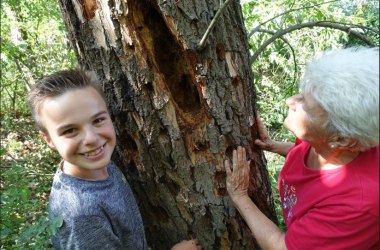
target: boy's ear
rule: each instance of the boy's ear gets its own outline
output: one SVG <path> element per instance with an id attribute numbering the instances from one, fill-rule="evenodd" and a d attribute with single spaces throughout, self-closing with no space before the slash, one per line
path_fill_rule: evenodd
<path id="1" fill-rule="evenodd" d="M 56 149 L 51 139 L 47 134 L 42 131 L 39 131 L 40 134 L 43 139 L 48 145 L 48 146 L 54 150 Z"/>

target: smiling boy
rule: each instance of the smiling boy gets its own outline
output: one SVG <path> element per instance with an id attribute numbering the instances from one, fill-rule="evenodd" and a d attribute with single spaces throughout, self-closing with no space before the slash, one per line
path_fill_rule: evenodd
<path id="1" fill-rule="evenodd" d="M 28 99 L 34 117 L 42 137 L 51 148 L 57 151 L 63 159 L 55 175 L 49 201 L 49 218 L 52 220 L 59 217 L 63 217 L 63 225 L 52 239 L 53 247 L 59 249 L 147 249 L 142 219 L 132 192 L 127 182 L 117 167 L 110 161 L 116 142 L 115 131 L 101 90 L 95 78 L 83 71 L 78 69 L 57 72 L 46 77 L 35 85 L 29 94 Z"/>
<path id="2" fill-rule="evenodd" d="M 52 221 L 57 218 L 63 218 L 63 224 L 52 239 L 54 249 L 137 249 L 147 249 L 147 245 L 141 216 L 132 192 L 128 183 L 120 171 L 111 160 L 111 156 L 115 147 L 116 139 L 115 131 L 99 84 L 94 76 L 79 69 L 60 71 L 47 76 L 36 84 L 29 93 L 28 100 L 32 113 L 42 137 L 51 148 L 57 151 L 63 159 L 58 168 L 54 178 L 49 200 L 49 217 Z M 197 240 L 181 242 L 173 247 L 177 249 L 202 249 Z"/>

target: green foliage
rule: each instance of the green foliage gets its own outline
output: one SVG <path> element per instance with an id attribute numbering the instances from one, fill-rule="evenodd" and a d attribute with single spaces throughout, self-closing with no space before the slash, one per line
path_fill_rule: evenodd
<path id="1" fill-rule="evenodd" d="M 362 41 L 348 36 L 348 34 L 339 30 L 319 27 L 301 29 L 285 34 L 281 39 L 277 39 L 268 46 L 264 50 L 252 65 L 257 93 L 259 112 L 269 130 L 273 132 L 272 137 L 278 140 L 291 140 L 295 138 L 283 128 L 282 123 L 287 114 L 286 98 L 298 92 L 298 81 L 303 68 L 307 60 L 317 52 L 332 48 L 363 45 Z M 326 1 L 313 1 L 275 0 L 267 1 L 251 0 L 241 4 L 248 34 L 252 33 L 249 42 L 252 55 L 268 39 L 272 36 L 274 32 L 300 24 L 315 21 L 328 21 L 366 26 L 378 31 L 379 23 L 379 5 L 377 0 L 360 1 L 364 4 L 359 6 L 355 1 L 346 0 Z M 360 31 L 362 34 L 368 36 L 375 44 L 379 45 L 379 35 L 369 30 Z M 251 32 L 256 28 L 256 32 Z"/>
<path id="2" fill-rule="evenodd" d="M 1 98 L 1 115 L 15 117 L 29 113 L 25 100 L 25 98 L 28 88 L 44 75 L 60 68 L 70 67 L 75 64 L 75 58 L 73 53 L 69 48 L 67 40 L 65 36 L 63 23 L 61 19 L 57 3 L 52 1 L 32 0 L 25 1 L 7 0 L 1 1 Z"/>
<path id="3" fill-rule="evenodd" d="M 363 45 L 363 42 L 348 36 L 347 33 L 338 30 L 316 27 L 297 30 L 282 37 L 288 42 L 277 39 L 266 48 L 252 65 L 255 81 L 255 87 L 257 91 L 259 111 L 265 123 L 271 131 L 275 131 L 274 138 L 282 140 L 293 137 L 282 130 L 282 122 L 286 116 L 287 110 L 285 103 L 286 98 L 298 92 L 298 86 L 297 82 L 305 62 L 317 52 L 332 48 L 347 46 Z M 334 1 L 329 1 L 325 4 L 321 1 L 290 1 L 276 0 L 266 1 L 252 0 L 242 4 L 243 14 L 246 22 L 247 34 L 257 27 L 261 29 L 252 34 L 249 41 L 252 54 L 275 32 L 299 24 L 314 21 L 331 21 L 341 23 L 350 23 L 367 26 L 378 31 L 379 23 L 379 12 L 378 1 L 373 0 L 361 1 L 366 4 L 359 6 L 353 1 L 348 0 Z M 376 33 L 366 30 L 363 34 L 371 38 L 375 44 L 379 44 L 379 38 Z"/>
<path id="4" fill-rule="evenodd" d="M 368 1 L 363 1 L 359 7 L 355 5 L 352 1 L 348 0 L 344 0 L 345 1 L 341 1 L 346 5 L 345 11 L 346 15 L 348 15 L 350 20 L 354 23 L 370 27 L 379 30 L 379 2 L 374 0 Z M 375 33 L 371 31 L 366 30 L 363 34 L 368 37 L 378 45 L 379 45 L 380 41 L 379 40 L 379 36 Z M 349 37 L 347 41 L 347 46 L 358 45 L 365 45 L 363 42 L 355 40 Z"/>
<path id="5" fill-rule="evenodd" d="M 57 2 L 37 0 L 20 1 L 16 0 L 2 0 L 0 16 L 1 20 L 1 105 L 0 113 L 1 121 L 1 164 L 0 168 L 1 174 L 1 235 L 1 249 L 47 249 L 50 244 L 50 236 L 62 222 L 58 221 L 48 222 L 46 210 L 52 177 L 58 162 L 59 156 L 48 149 L 40 139 L 31 121 L 29 117 L 30 113 L 26 103 L 26 96 L 29 88 L 44 75 L 63 68 L 69 68 L 76 64 L 76 59 L 65 36 L 65 28 L 61 18 Z"/>
<path id="6" fill-rule="evenodd" d="M 41 141 L 30 119 L 22 118 L 14 120 L 12 126 L 2 126 L 1 131 L 1 177 L 0 181 L 2 195 L 1 196 L 1 249 L 47 249 L 50 243 L 49 240 L 50 236 L 56 229 L 60 225 L 59 222 L 49 222 L 47 218 L 47 213 L 46 208 L 48 200 L 48 196 L 53 175 L 59 160 L 59 156 L 48 148 L 45 143 Z"/>
<path id="7" fill-rule="evenodd" d="M 279 224 L 279 226 L 284 232 L 286 229 L 286 227 L 282 211 L 282 205 L 280 197 L 278 191 L 278 177 L 282 167 L 284 163 L 285 158 L 277 154 L 276 154 L 269 152 L 264 152 L 266 158 L 269 163 L 270 161 L 270 165 L 268 168 L 269 180 L 271 184 L 274 205 L 278 220 Z"/>

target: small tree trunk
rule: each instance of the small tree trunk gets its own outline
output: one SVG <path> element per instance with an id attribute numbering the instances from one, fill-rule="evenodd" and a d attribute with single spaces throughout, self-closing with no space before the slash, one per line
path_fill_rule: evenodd
<path id="1" fill-rule="evenodd" d="M 257 249 L 258 247 L 249 230 L 229 202 L 225 187 L 225 174 L 223 161 L 238 144 L 249 148 L 257 132 L 254 122 L 255 112 L 255 96 L 251 89 L 252 79 L 248 55 L 247 41 L 239 3 L 232 1 L 223 14 L 211 34 L 204 49 L 198 50 L 198 44 L 219 7 L 219 1 L 128 0 L 107 1 L 103 0 L 59 0 L 63 17 L 80 65 L 96 72 L 103 85 L 117 132 L 118 143 L 114 159 L 124 171 L 135 193 L 143 217 L 149 245 L 155 249 L 168 249 L 177 242 L 193 237 L 200 240 L 204 249 Z M 250 194 L 257 205 L 269 218 L 276 221 L 272 203 L 270 186 L 262 152 L 254 149 L 251 170 L 251 187 Z"/>

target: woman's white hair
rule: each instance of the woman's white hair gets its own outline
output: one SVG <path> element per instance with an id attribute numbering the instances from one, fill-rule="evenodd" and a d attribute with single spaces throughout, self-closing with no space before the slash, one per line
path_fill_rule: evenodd
<path id="1" fill-rule="evenodd" d="M 354 138 L 358 140 L 361 146 L 367 147 L 371 147 L 379 143 L 379 48 L 366 48 L 349 48 L 326 52 L 309 62 L 306 67 L 300 82 L 300 87 L 301 91 L 311 94 L 328 114 L 328 120 L 326 124 L 326 129 L 335 134 L 341 136 Z"/>

